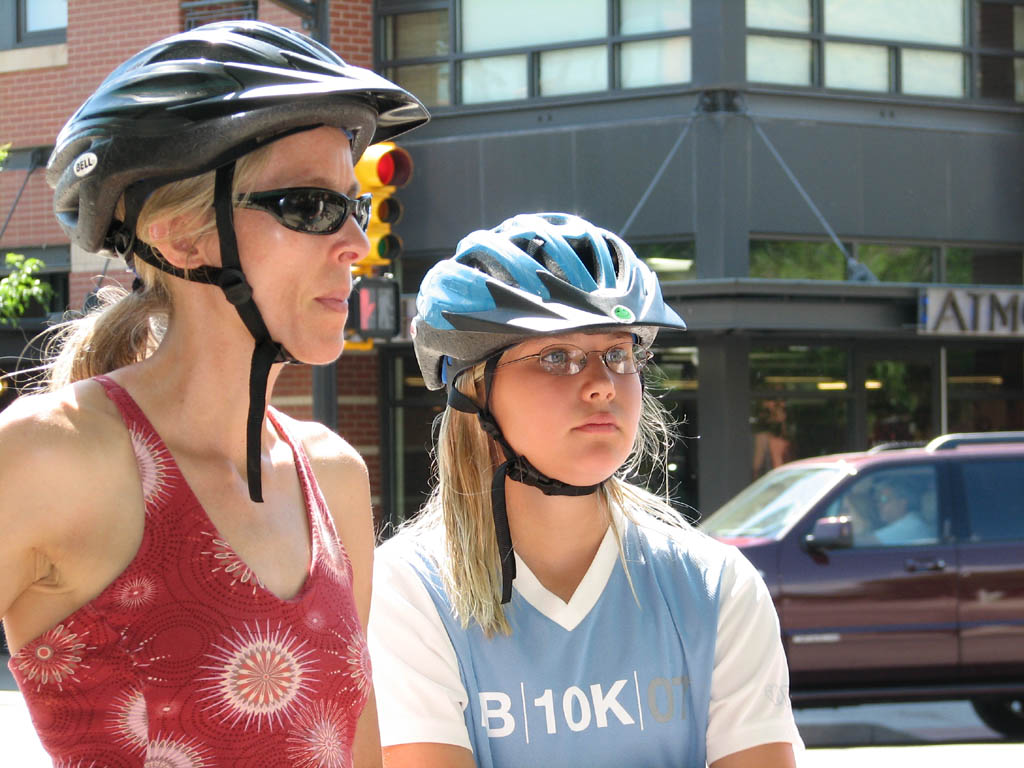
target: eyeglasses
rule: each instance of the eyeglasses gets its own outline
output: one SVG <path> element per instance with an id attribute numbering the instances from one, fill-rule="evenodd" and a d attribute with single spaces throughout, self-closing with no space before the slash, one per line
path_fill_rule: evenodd
<path id="1" fill-rule="evenodd" d="M 270 214 L 283 226 L 294 231 L 319 235 L 329 235 L 339 231 L 351 215 L 363 231 L 367 229 L 371 215 L 371 194 L 365 194 L 354 199 L 332 190 L 312 187 L 295 187 L 249 193 L 236 198 L 235 204 L 240 207 L 262 210 Z"/>
<path id="2" fill-rule="evenodd" d="M 579 374 L 585 369 L 589 355 L 597 351 L 587 352 L 577 346 L 566 344 L 556 344 L 543 349 L 537 353 L 501 363 L 496 367 L 500 367 L 536 358 L 541 369 L 548 374 L 564 376 Z M 617 374 L 634 374 L 643 369 L 653 356 L 651 352 L 640 344 L 627 342 L 617 344 L 599 353 L 600 358 L 608 369 Z"/>

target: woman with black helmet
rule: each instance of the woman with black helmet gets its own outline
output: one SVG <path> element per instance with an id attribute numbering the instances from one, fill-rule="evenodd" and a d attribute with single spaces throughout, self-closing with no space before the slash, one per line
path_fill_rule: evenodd
<path id="1" fill-rule="evenodd" d="M 148 47 L 114 71 L 72 117 L 59 136 L 48 168 L 58 218 L 74 245 L 124 257 L 137 276 L 130 294 L 107 294 L 101 309 L 65 326 L 47 374 L 47 393 L 20 399 L 0 416 L 0 484 L 4 489 L 0 551 L 0 609 L 13 655 L 10 664 L 45 748 L 60 766 L 342 766 L 380 763 L 365 639 L 373 538 L 366 467 L 351 447 L 327 429 L 289 418 L 265 405 L 283 362 L 329 363 L 341 353 L 352 264 L 367 253 L 368 199 L 359 196 L 352 165 L 371 141 L 387 139 L 428 120 L 416 98 L 371 72 L 349 66 L 330 50 L 297 33 L 256 22 L 223 22 L 174 36 Z"/>
<path id="2" fill-rule="evenodd" d="M 419 517 L 377 551 L 370 639 L 385 764 L 391 768 L 502 768 L 506 766 L 714 766 L 718 768 L 777 768 L 794 765 L 794 746 L 801 747 L 789 704 L 787 670 L 771 598 L 758 574 L 736 549 L 716 543 L 681 522 L 667 500 L 629 481 L 646 461 L 663 461 L 670 435 L 657 401 L 644 391 L 641 375 L 658 327 L 682 330 L 686 324 L 664 303 L 656 277 L 620 238 L 573 215 L 518 215 L 490 231 L 472 233 L 460 243 L 454 256 L 433 266 L 421 286 L 413 328 L 416 353 L 428 388 L 447 388 L 448 403 L 437 428 L 435 488 Z"/>

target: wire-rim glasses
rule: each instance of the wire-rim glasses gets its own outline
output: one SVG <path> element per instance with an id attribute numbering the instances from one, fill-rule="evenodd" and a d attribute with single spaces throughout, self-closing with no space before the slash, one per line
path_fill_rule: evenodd
<path id="1" fill-rule="evenodd" d="M 653 355 L 645 346 L 631 342 L 621 342 L 603 350 L 593 350 L 588 352 L 574 345 L 561 343 L 546 347 L 537 353 L 501 363 L 497 367 L 501 367 L 528 360 L 536 359 L 541 370 L 552 375 L 569 376 L 581 373 L 586 367 L 589 355 L 597 353 L 605 366 L 614 373 L 622 375 L 639 373 L 650 361 Z"/>

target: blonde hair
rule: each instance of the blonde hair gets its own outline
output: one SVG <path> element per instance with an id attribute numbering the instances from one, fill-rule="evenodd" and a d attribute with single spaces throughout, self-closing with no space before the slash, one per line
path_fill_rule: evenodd
<path id="1" fill-rule="evenodd" d="M 490 491 L 494 469 L 504 458 L 496 442 L 483 431 L 476 416 L 447 407 L 437 419 L 434 455 L 434 487 L 418 516 L 403 526 L 402 535 L 423 536 L 441 533 L 445 547 L 437 565 L 453 609 L 464 628 L 475 621 L 487 636 L 512 632 L 501 602 L 501 570 L 492 509 Z M 639 427 L 632 451 L 623 466 L 597 490 L 617 539 L 619 533 L 611 518 L 613 508 L 636 524 L 647 518 L 678 527 L 688 527 L 669 501 L 667 473 L 662 496 L 629 481 L 646 463 L 664 468 L 673 438 L 668 414 L 661 402 L 644 387 Z M 456 378 L 455 387 L 478 403 L 484 403 L 483 363 Z M 625 567 L 625 555 L 619 538 L 620 557 Z"/>
<path id="2" fill-rule="evenodd" d="M 135 257 L 133 267 L 141 283 L 141 290 L 126 291 L 118 286 L 105 286 L 96 291 L 97 305 L 84 315 L 61 323 L 46 333 L 43 365 L 39 370 L 36 388 L 49 391 L 144 360 L 158 347 L 173 315 L 173 302 L 167 282 L 171 277 L 159 269 Z M 136 238 L 149 243 L 151 226 L 158 221 L 177 219 L 183 223 L 173 233 L 174 239 L 192 244 L 217 228 L 213 211 L 215 171 L 160 186 L 147 200 L 139 215 L 136 227 Z M 232 194 L 249 189 L 255 177 L 267 164 L 271 144 L 242 157 L 237 163 Z M 124 216 L 123 198 L 115 215 Z"/>

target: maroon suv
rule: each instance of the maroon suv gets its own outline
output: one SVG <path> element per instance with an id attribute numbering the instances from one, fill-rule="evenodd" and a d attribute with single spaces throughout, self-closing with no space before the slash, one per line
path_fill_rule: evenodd
<path id="1" fill-rule="evenodd" d="M 776 603 L 790 666 L 792 695 L 795 706 L 931 699 L 971 699 L 978 714 L 990 727 L 1012 738 L 1024 738 L 1024 433 L 997 433 L 986 435 L 951 435 L 936 439 L 926 447 L 819 457 L 785 464 L 757 480 L 700 524 L 707 533 L 741 548 L 763 574 Z"/>

